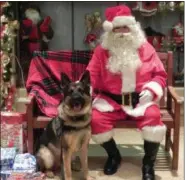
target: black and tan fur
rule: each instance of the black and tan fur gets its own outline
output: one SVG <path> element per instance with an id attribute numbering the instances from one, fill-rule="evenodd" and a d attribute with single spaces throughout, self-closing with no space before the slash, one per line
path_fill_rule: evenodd
<path id="1" fill-rule="evenodd" d="M 83 173 L 83 180 L 89 180 L 88 173 L 88 165 L 87 158 L 88 146 L 91 134 L 90 122 L 91 118 L 91 106 L 90 81 L 90 76 L 87 70 L 83 75 L 80 81 L 76 82 L 71 82 L 67 75 L 63 74 L 61 76 L 61 85 L 64 96 L 63 100 L 58 108 L 59 115 L 55 118 L 50 121 L 40 139 L 39 148 L 36 155 L 38 164 L 41 171 L 46 171 L 48 176 L 53 176 L 56 170 L 61 167 L 61 157 L 63 157 L 63 163 L 65 180 L 72 180 L 71 163 L 72 156 L 76 151 L 81 151 L 80 156 L 80 160 Z"/>

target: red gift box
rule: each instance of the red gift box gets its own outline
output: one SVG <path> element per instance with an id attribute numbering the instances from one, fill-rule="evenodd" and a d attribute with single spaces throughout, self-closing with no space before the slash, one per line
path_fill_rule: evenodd
<path id="1" fill-rule="evenodd" d="M 1 112 L 1 147 L 16 147 L 19 153 L 23 153 L 27 151 L 27 125 L 23 114 L 15 112 Z"/>

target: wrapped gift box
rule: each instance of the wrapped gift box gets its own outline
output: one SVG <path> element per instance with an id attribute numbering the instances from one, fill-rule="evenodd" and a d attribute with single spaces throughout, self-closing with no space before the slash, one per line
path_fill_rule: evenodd
<path id="1" fill-rule="evenodd" d="M 14 160 L 16 156 L 16 148 L 1 148 L 1 155 L 0 166 L 0 170 L 2 171 L 11 170 L 13 166 Z"/>
<path id="2" fill-rule="evenodd" d="M 21 153 L 26 152 L 27 148 L 27 138 L 26 131 L 27 125 L 23 114 L 18 113 L 14 112 L 1 112 L 1 147 L 16 147 L 18 151 L 18 153 Z"/>
<path id="3" fill-rule="evenodd" d="M 32 155 L 28 153 L 24 153 L 26 154 L 17 154 L 14 161 L 13 167 L 13 171 L 16 172 L 24 172 L 31 173 L 36 172 L 36 158 Z"/>

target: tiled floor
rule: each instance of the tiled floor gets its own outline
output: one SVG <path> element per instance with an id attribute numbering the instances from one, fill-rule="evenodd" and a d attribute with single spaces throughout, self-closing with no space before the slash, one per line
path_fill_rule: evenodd
<path id="1" fill-rule="evenodd" d="M 89 148 L 89 164 L 90 174 L 98 180 L 141 180 L 141 162 L 143 154 L 142 141 L 140 134 L 136 129 L 129 130 L 127 129 L 123 130 L 119 130 L 115 130 L 115 139 L 118 145 L 122 155 L 122 164 L 118 172 L 113 176 L 105 176 L 102 172 L 102 168 L 105 161 L 105 155 L 104 151 L 99 145 L 95 145 L 92 141 Z M 183 180 L 184 178 L 184 132 L 183 127 L 181 127 L 180 140 L 180 150 L 179 155 L 180 153 L 179 164 L 179 170 L 176 172 L 171 172 L 169 164 L 170 159 L 169 158 L 169 154 L 166 154 L 163 149 L 164 145 L 164 141 L 162 144 L 159 151 L 157 159 L 156 168 L 156 180 Z M 73 172 L 73 180 L 80 180 L 81 174 L 80 172 Z M 92 156 L 99 156 L 99 158 L 95 157 Z"/>

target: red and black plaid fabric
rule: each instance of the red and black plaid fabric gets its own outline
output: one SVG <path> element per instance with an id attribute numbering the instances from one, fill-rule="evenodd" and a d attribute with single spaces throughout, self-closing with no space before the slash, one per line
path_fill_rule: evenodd
<path id="1" fill-rule="evenodd" d="M 77 81 L 85 70 L 92 56 L 92 51 L 61 51 L 55 52 L 51 51 L 47 51 L 38 52 L 40 51 L 34 53 L 34 56 L 31 62 L 27 81 L 26 86 L 29 95 L 35 96 L 37 104 L 40 109 L 42 113 L 49 117 L 53 117 L 57 115 L 57 107 L 62 99 L 62 94 L 60 86 L 60 80 L 61 82 L 60 76 L 62 72 L 67 74 L 71 79 L 73 81 Z"/>

